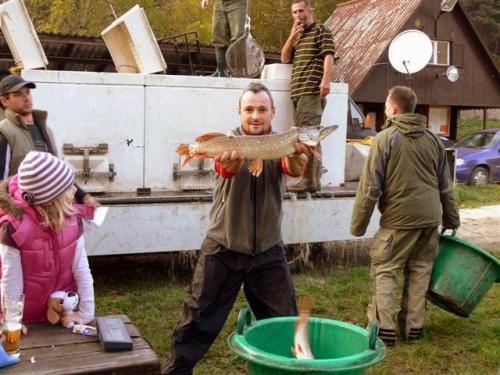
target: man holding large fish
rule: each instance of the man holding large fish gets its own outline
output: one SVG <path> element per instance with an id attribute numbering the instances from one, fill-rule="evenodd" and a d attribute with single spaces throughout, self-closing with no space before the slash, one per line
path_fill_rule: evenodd
<path id="1" fill-rule="evenodd" d="M 242 286 L 246 297 L 255 316 L 259 319 L 297 314 L 294 288 L 285 257 L 281 231 L 284 174 L 299 176 L 304 172 L 307 160 L 304 150 L 313 148 L 321 138 L 332 132 L 337 127 L 312 129 L 301 135 L 296 128 L 284 139 L 279 138 L 280 134 L 272 134 L 271 124 L 275 111 L 272 97 L 267 88 L 259 83 L 253 83 L 243 91 L 239 105 L 241 125 L 229 135 L 214 133 L 206 134 L 198 138 L 196 143 L 179 147 L 178 152 L 188 158 L 197 157 L 215 157 L 216 184 L 207 235 L 201 246 L 201 253 L 196 266 L 189 294 L 185 301 L 183 317 L 174 329 L 172 358 L 163 370 L 163 374 L 191 374 L 194 367 L 214 342 L 222 328 Z"/>

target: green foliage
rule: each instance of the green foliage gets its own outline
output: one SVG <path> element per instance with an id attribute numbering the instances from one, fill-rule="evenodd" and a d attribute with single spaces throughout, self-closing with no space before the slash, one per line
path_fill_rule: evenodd
<path id="1" fill-rule="evenodd" d="M 457 196 L 458 202 L 461 208 L 473 208 L 488 205 L 500 204 L 500 185 L 496 184 L 491 184 L 476 186 L 469 186 L 462 184 L 456 184 L 455 191 Z"/>
<path id="2" fill-rule="evenodd" d="M 467 135 L 476 131 L 483 129 L 483 120 L 478 118 L 473 118 L 469 119 L 459 119 L 458 124 L 458 130 L 457 139 L 459 140 L 463 138 Z M 486 121 L 486 128 L 500 128 L 500 120 L 496 119 L 491 119 Z"/>
<path id="3" fill-rule="evenodd" d="M 214 0 L 209 0 L 210 7 L 207 11 L 200 8 L 200 0 L 26 0 L 27 7 L 37 31 L 73 35 L 99 36 L 101 31 L 113 21 L 113 16 L 109 5 L 110 1 L 118 17 L 137 4 L 143 7 L 156 37 L 161 38 L 185 32 L 197 32 L 201 43 L 210 45 L 212 30 L 212 13 Z M 266 50 L 279 51 L 288 37 L 292 23 L 292 19 L 290 11 L 291 0 L 250 0 L 250 14 L 252 21 L 252 35 Z M 314 0 L 313 4 L 315 8 L 315 20 L 324 21 L 330 16 L 339 0 Z"/>
<path id="4" fill-rule="evenodd" d="M 500 66 L 500 2 L 497 0 L 463 0 L 464 6 L 468 13 L 471 17 L 473 22 L 479 33 L 484 40 L 489 50 L 493 54 L 495 61 L 496 59 L 497 66 Z"/>

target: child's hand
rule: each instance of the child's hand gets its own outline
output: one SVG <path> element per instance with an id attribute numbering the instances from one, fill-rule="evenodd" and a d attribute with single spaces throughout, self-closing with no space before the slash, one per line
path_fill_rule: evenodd
<path id="1" fill-rule="evenodd" d="M 92 319 L 87 319 L 82 317 L 78 311 L 73 311 L 75 312 L 65 312 L 63 313 L 62 322 L 65 327 L 70 328 L 75 324 L 85 324 L 89 323 Z"/>

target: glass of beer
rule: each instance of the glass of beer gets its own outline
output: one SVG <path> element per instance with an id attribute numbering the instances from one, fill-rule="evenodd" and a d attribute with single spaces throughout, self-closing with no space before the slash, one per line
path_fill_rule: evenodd
<path id="1" fill-rule="evenodd" d="M 20 352 L 20 343 L 22 327 L 22 320 L 24 305 L 24 295 L 22 294 L 14 298 L 4 296 L 2 304 L 3 312 L 3 333 L 5 338 L 2 344 L 5 350 L 8 354 L 19 358 Z"/>

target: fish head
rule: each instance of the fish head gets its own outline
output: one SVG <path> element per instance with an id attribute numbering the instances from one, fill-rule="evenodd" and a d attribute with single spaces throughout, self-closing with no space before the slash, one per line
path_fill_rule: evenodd
<path id="1" fill-rule="evenodd" d="M 304 127 L 298 128 L 298 141 L 306 145 L 314 147 L 318 145 L 318 143 L 329 135 L 338 128 L 338 125 L 324 126 L 320 126 L 316 126 Z"/>

